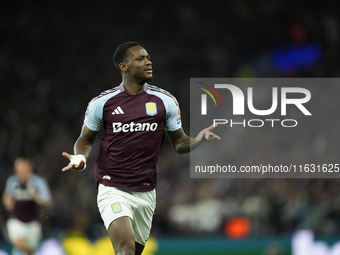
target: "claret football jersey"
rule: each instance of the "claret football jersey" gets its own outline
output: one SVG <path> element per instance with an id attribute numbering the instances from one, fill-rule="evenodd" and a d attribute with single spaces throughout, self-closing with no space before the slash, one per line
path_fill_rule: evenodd
<path id="1" fill-rule="evenodd" d="M 15 201 L 14 205 L 14 209 L 11 213 L 11 217 L 17 218 L 19 220 L 23 222 L 30 222 L 34 220 L 38 219 L 39 215 L 38 216 L 37 204 L 34 200 L 33 195 L 32 195 L 34 191 L 38 192 L 41 202 L 47 202 L 51 200 L 51 195 L 46 181 L 41 177 L 33 173 L 30 179 L 27 183 L 22 183 L 17 175 L 14 175 L 8 178 L 6 185 L 5 192 L 12 197 Z"/>
<path id="2" fill-rule="evenodd" d="M 99 154 L 96 162 L 94 171 L 97 182 L 105 185 L 114 187 L 129 191 L 141 192 L 150 191 L 156 187 L 157 177 L 156 167 L 163 137 L 164 131 L 174 131 L 181 128 L 181 122 L 179 106 L 175 97 L 167 91 L 152 85 L 145 84 L 143 92 L 137 95 L 130 95 L 126 93 L 122 84 L 119 86 L 103 92 L 89 103 L 85 116 L 84 124 L 91 130 L 98 132 L 102 126 L 106 132 L 101 142 Z"/>

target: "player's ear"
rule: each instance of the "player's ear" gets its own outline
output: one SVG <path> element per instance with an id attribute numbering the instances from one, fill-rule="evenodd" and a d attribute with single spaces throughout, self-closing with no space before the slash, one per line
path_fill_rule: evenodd
<path id="1" fill-rule="evenodd" d="M 122 61 L 119 65 L 119 67 L 121 71 L 122 72 L 126 72 L 127 70 L 127 65 L 123 62 Z"/>

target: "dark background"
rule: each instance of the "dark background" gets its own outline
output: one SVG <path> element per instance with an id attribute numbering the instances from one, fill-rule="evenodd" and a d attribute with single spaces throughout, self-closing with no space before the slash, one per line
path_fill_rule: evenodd
<path id="1" fill-rule="evenodd" d="M 233 0 L 229 1 L 90 1 L 48 1 L 37 3 L 14 1 L 1 4 L 0 17 L 0 186 L 3 191 L 7 177 L 13 173 L 13 161 L 18 156 L 26 156 L 33 159 L 37 172 L 46 178 L 50 185 L 54 203 L 41 219 L 45 227 L 45 236 L 56 236 L 68 230 L 80 230 L 93 239 L 106 234 L 96 206 L 96 187 L 92 169 L 97 154 L 98 140 L 92 152 L 86 171 L 81 173 L 60 171 L 69 162 L 60 154 L 64 151 L 72 152 L 74 143 L 78 136 L 88 102 L 102 91 L 118 85 L 122 79 L 112 63 L 113 52 L 119 44 L 131 40 L 140 42 L 150 54 L 154 70 L 154 84 L 171 92 L 180 102 L 184 130 L 189 134 L 189 86 L 191 77 L 338 77 L 340 69 L 339 54 L 339 15 L 340 7 L 338 1 Z M 160 156 L 157 207 L 152 232 L 153 236 L 224 235 L 224 224 L 233 217 L 244 216 L 252 221 L 251 236 L 272 236 L 292 233 L 298 228 L 312 228 L 317 234 L 330 235 L 340 235 L 340 196 L 339 179 L 190 179 L 188 155 L 179 156 L 174 153 L 166 140 Z M 339 145 L 321 136 L 316 142 L 314 149 L 323 154 L 330 153 Z M 4 226 L 8 215 L 0 206 L 0 224 L 4 238 Z M 312 45 L 318 54 L 306 50 Z M 239 157 L 246 157 L 246 152 L 240 151 Z M 290 150 L 287 145 L 281 149 Z"/>

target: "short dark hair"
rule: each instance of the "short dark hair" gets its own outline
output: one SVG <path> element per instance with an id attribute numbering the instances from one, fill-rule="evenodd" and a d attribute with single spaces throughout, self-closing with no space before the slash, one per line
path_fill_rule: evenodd
<path id="1" fill-rule="evenodd" d="M 129 52 L 128 49 L 135 46 L 141 46 L 138 42 L 130 41 L 128 42 L 126 42 L 118 46 L 113 55 L 113 61 L 115 66 L 120 73 L 121 71 L 119 65 L 120 63 L 125 61 L 125 59 L 129 56 Z"/>

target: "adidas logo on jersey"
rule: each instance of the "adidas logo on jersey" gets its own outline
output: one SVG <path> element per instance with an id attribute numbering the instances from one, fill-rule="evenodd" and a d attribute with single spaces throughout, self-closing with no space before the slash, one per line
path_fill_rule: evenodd
<path id="1" fill-rule="evenodd" d="M 118 106 L 112 113 L 112 115 L 120 114 L 124 114 L 124 113 L 120 106 Z"/>

